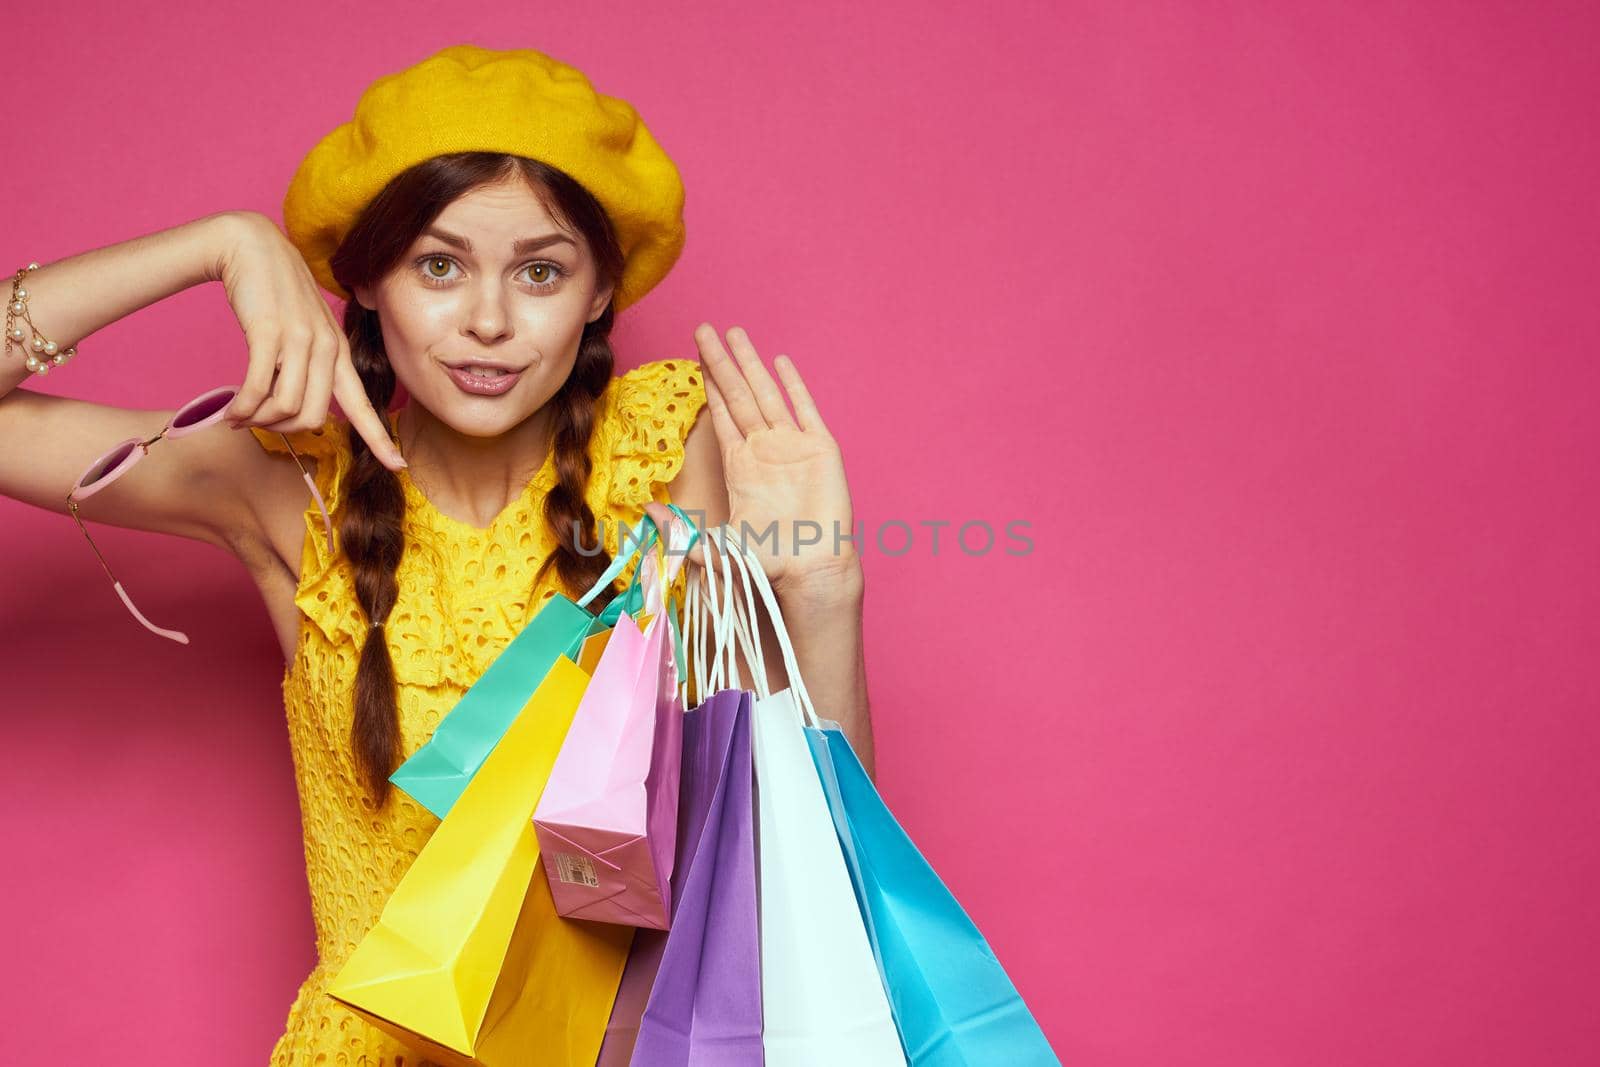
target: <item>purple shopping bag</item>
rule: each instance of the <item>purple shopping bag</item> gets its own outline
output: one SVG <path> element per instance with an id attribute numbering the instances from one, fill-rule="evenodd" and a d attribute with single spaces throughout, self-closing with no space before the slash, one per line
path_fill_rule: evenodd
<path id="1" fill-rule="evenodd" d="M 750 735 L 751 693 L 724 688 L 684 716 L 678 856 L 673 878 L 673 909 L 671 931 L 638 929 L 598 1061 L 598 1067 L 709 1065 L 746 1065 L 763 1063 Z"/>

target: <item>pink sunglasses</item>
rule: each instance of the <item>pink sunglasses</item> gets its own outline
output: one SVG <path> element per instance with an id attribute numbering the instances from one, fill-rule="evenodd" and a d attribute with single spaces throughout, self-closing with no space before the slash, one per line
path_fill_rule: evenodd
<path id="1" fill-rule="evenodd" d="M 233 387 L 220 387 L 204 394 L 180 407 L 162 431 L 149 439 L 131 438 L 121 442 L 92 463 L 74 485 L 67 497 L 68 510 L 86 537 L 121 599 L 137 620 L 154 633 L 184 644 L 189 644 L 189 638 L 181 632 L 157 627 L 141 613 L 113 574 L 78 514 L 78 504 L 114 481 L 135 465 L 148 451 L 150 446 L 163 438 L 176 438 L 196 431 L 219 421 L 238 390 Z M 331 520 L 324 501 L 313 479 L 285 435 L 280 433 L 290 454 L 301 471 L 323 516 L 329 543 L 333 540 Z"/>

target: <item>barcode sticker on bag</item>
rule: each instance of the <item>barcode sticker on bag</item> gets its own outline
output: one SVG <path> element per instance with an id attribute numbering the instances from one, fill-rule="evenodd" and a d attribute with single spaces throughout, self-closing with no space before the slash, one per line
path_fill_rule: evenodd
<path id="1" fill-rule="evenodd" d="M 576 884 L 594 888 L 599 886 L 592 860 L 587 856 L 565 853 L 555 853 L 554 856 L 560 881 L 567 884 Z"/>

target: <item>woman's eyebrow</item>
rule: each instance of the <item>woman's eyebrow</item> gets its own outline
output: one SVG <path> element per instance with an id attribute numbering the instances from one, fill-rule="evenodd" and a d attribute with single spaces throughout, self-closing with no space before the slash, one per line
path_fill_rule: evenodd
<path id="1" fill-rule="evenodd" d="M 576 246 L 572 239 L 563 234 L 550 234 L 542 237 L 521 239 L 515 242 L 512 250 L 515 255 L 536 251 L 552 244 L 563 243 Z M 433 227 L 424 231 L 424 236 L 431 236 L 452 245 L 469 253 L 474 251 L 470 239 Z"/>

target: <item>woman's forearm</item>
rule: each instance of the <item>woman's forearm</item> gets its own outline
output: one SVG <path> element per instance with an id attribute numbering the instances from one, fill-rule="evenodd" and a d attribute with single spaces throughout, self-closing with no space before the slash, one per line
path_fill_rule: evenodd
<path id="1" fill-rule="evenodd" d="M 220 278 L 221 263 L 234 238 L 244 225 L 246 212 L 226 211 L 46 264 L 24 276 L 28 312 L 42 334 L 62 350 L 76 345 L 99 329 L 142 308 L 195 285 Z M 0 359 L 0 398 L 34 375 L 25 366 L 32 335 L 20 315 L 14 321 L 26 334 L 21 342 L 13 341 L 9 359 Z M 0 295 L 9 303 L 11 278 L 0 274 Z"/>
<path id="2" fill-rule="evenodd" d="M 800 671 L 820 717 L 837 721 L 869 774 L 874 775 L 874 748 L 864 654 L 863 629 L 864 582 L 858 564 L 854 569 L 824 581 L 776 590 Z"/>

